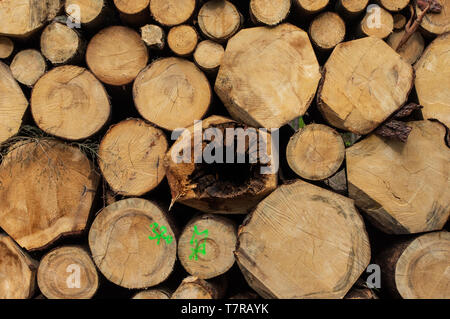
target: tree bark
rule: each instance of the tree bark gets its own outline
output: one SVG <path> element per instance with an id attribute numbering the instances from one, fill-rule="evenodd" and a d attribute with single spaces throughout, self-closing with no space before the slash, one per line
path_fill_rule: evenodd
<path id="1" fill-rule="evenodd" d="M 173 270 L 176 257 L 177 244 L 175 235 L 168 217 L 167 213 L 154 203 L 143 199 L 131 198 L 113 203 L 102 210 L 96 217 L 89 232 L 89 245 L 96 265 L 107 279 L 119 286 L 131 289 L 140 289 L 155 286 L 166 280 Z M 149 239 L 153 237 L 159 237 L 155 233 L 167 236 L 167 239 L 161 238 Z"/>
<path id="2" fill-rule="evenodd" d="M 99 177 L 95 171 L 93 165 L 81 151 L 77 148 L 52 139 L 34 139 L 19 142 L 11 146 L 8 153 L 4 157 L 0 167 L 0 183 L 2 187 L 0 191 L 0 226 L 22 247 L 28 250 L 34 250 L 46 248 L 50 244 L 65 234 L 77 234 L 82 232 L 85 228 L 99 181 Z"/>
<path id="3" fill-rule="evenodd" d="M 23 250 L 8 236 L 4 234 L 0 234 L 0 274 L 2 275 L 0 278 L 0 299 L 25 299 L 32 298 L 34 294 L 36 286 L 36 271 L 39 264 L 38 262 L 34 260 Z"/>
<path id="4" fill-rule="evenodd" d="M 261 202 L 240 227 L 238 233 L 238 243 L 235 254 L 238 264 L 250 286 L 264 298 L 343 298 L 370 262 L 370 246 L 363 221 L 350 199 L 302 181 L 298 180 L 290 184 L 283 185 Z"/>
<path id="5" fill-rule="evenodd" d="M 106 181 L 107 181 L 114 193 L 127 196 L 140 196 L 153 190 L 162 180 L 165 176 L 165 172 L 163 164 L 163 160 L 168 148 L 167 139 L 162 131 L 139 119 L 128 119 L 111 127 L 102 140 L 99 147 L 99 166 Z"/>
<path id="6" fill-rule="evenodd" d="M 335 174 L 343 162 L 345 155 L 345 146 L 341 137 L 335 130 L 325 125 L 319 124 L 312 124 L 306 126 L 295 133 L 291 138 L 286 151 L 286 155 L 289 165 L 293 171 L 303 178 L 310 180 L 323 180 Z"/>
<path id="7" fill-rule="evenodd" d="M 41 260 L 37 274 L 37 281 L 41 292 L 49 299 L 89 299 L 93 297 L 99 286 L 99 280 L 96 268 L 90 256 L 86 250 L 81 247 L 75 246 L 64 246 L 55 249 L 46 254 Z"/>
<path id="8" fill-rule="evenodd" d="M 50 134 L 69 140 L 78 140 L 85 139 L 95 134 L 105 126 L 110 116 L 111 108 L 108 96 L 102 84 L 87 70 L 83 68 L 69 65 L 55 68 L 39 79 L 33 88 L 31 100 L 31 108 L 33 117 L 37 125 L 44 131 Z"/>
<path id="9" fill-rule="evenodd" d="M 206 77 L 192 62 L 179 58 L 170 57 L 156 60 L 141 72 L 134 83 L 133 88 L 133 96 L 136 107 L 142 117 L 158 126 L 171 131 L 180 128 L 185 128 L 193 125 L 194 121 L 202 118 L 206 113 L 209 107 L 211 100 L 211 90 L 210 85 Z"/>
<path id="10" fill-rule="evenodd" d="M 33 87 L 39 78 L 46 72 L 47 66 L 44 58 L 40 52 L 36 50 L 32 49 L 28 49 L 19 52 L 16 54 L 10 66 L 12 74 L 17 81 L 29 87 Z"/>

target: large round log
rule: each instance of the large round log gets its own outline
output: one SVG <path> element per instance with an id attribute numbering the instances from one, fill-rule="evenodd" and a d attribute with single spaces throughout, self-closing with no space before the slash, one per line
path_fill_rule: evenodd
<path id="1" fill-rule="evenodd" d="M 115 193 L 128 196 L 140 196 L 152 190 L 161 182 L 165 175 L 163 160 L 168 148 L 167 140 L 163 132 L 142 120 L 136 119 L 128 119 L 117 124 L 109 129 L 101 141 L 99 148 L 99 166 L 105 179 Z"/>
<path id="2" fill-rule="evenodd" d="M 367 37 L 337 45 L 324 67 L 322 80 L 317 97 L 319 110 L 330 124 L 338 128 L 362 135 L 370 133 L 405 103 L 412 88 L 414 79 L 412 67 L 382 40 L 372 37 Z"/>
<path id="3" fill-rule="evenodd" d="M 102 30 L 91 39 L 88 45 L 86 53 L 86 60 L 89 67 L 99 80 L 107 84 L 118 86 L 129 84 L 135 79 L 140 71 L 147 65 L 148 57 L 147 49 L 139 34 L 135 31 L 129 28 L 121 26 L 113 26 Z"/>
<path id="4" fill-rule="evenodd" d="M 211 100 L 211 90 L 210 85 L 206 77 L 192 62 L 179 58 L 171 57 L 156 60 L 141 72 L 136 79 L 133 86 L 133 96 L 136 107 L 142 117 L 158 126 L 168 130 L 174 130 L 178 128 L 185 128 L 193 125 L 195 120 L 200 120 L 206 113 L 209 107 Z"/>
<path id="5" fill-rule="evenodd" d="M 277 184 L 276 146 L 272 147 L 270 132 L 265 135 L 258 130 L 244 126 L 224 117 L 212 116 L 185 130 L 170 149 L 165 158 L 166 175 L 171 189 L 172 203 L 178 202 L 208 213 L 244 214 L 254 207 L 257 203 L 275 189 Z M 260 147 L 258 152 L 258 134 Z M 202 141 L 203 135 L 208 141 Z M 207 144 L 213 138 L 215 142 Z M 214 148 L 215 156 L 212 155 Z"/>
<path id="6" fill-rule="evenodd" d="M 370 247 L 363 220 L 356 210 L 352 200 L 316 186 L 298 180 L 290 184 L 283 185 L 262 201 L 239 229 L 238 234 L 238 243 L 235 254 L 238 264 L 250 286 L 264 298 L 300 299 L 305 298 L 343 298 L 370 262 Z"/>
<path id="7" fill-rule="evenodd" d="M 427 48 L 420 59 L 414 67 L 416 72 L 415 87 L 420 104 L 424 107 L 422 111 L 425 119 L 437 119 L 450 128 L 450 80 L 450 69 L 448 66 L 450 62 L 450 33 L 447 33 L 434 40 Z"/>
<path id="8" fill-rule="evenodd" d="M 94 170 L 93 165 L 78 147 L 74 147 L 52 139 L 40 139 L 19 142 L 12 146 L 0 165 L 0 226 L 22 247 L 28 250 L 34 250 L 44 248 L 65 234 L 77 234 L 82 232 L 85 228 L 99 181 L 99 176 Z"/>
<path id="9" fill-rule="evenodd" d="M 86 69 L 76 66 L 69 65 L 55 68 L 40 78 L 35 85 L 32 92 L 31 103 L 31 108 L 33 117 L 37 125 L 44 131 L 50 134 L 69 140 L 79 140 L 87 138 L 97 133 L 106 123 L 110 116 L 111 108 L 108 96 L 102 84 Z"/>
<path id="10" fill-rule="evenodd" d="M 21 127 L 23 117 L 28 106 L 28 101 L 24 95 L 22 90 L 16 81 L 9 67 L 0 61 L 0 96 L 3 98 L 0 98 L 0 143 L 2 143 L 17 133 Z"/>
<path id="11" fill-rule="evenodd" d="M 0 299 L 23 299 L 32 298 L 36 287 L 36 274 L 39 263 L 33 259 L 23 250 L 8 236 L 4 234 L 0 234 Z"/>
<path id="12" fill-rule="evenodd" d="M 229 41 L 215 84 L 215 90 L 233 118 L 255 127 L 278 128 L 304 114 L 308 108 L 315 94 L 320 77 L 319 65 L 306 32 L 290 24 L 283 24 L 273 28 L 265 27 L 259 27 L 242 30 Z"/>
<path id="13" fill-rule="evenodd" d="M 143 199 L 131 198 L 113 203 L 102 210 L 96 217 L 89 232 L 89 245 L 96 265 L 107 279 L 119 286 L 132 289 L 140 289 L 154 286 L 164 281 L 172 272 L 176 257 L 177 244 L 175 236 L 165 211 L 152 202 Z"/>
<path id="14" fill-rule="evenodd" d="M 382 270 L 382 285 L 395 297 L 401 297 L 407 299 L 448 299 L 450 295 L 450 233 L 446 231 L 442 231 L 421 235 L 413 239 L 401 241 L 384 250 L 376 259 Z"/>
<path id="15" fill-rule="evenodd" d="M 445 143 L 446 128 L 439 123 L 428 121 L 407 122 L 412 129 L 406 143 L 373 135 L 347 149 L 346 158 L 348 178 L 349 196 L 354 199 L 357 206 L 365 212 L 374 225 L 386 233 L 395 234 L 406 234 L 430 231 L 441 230 L 449 218 L 450 212 L 448 208 L 450 204 L 450 150 Z"/>
<path id="16" fill-rule="evenodd" d="M 94 296 L 99 286 L 99 280 L 96 268 L 89 254 L 83 248 L 76 246 L 64 246 L 52 250 L 43 257 L 40 262 L 37 274 L 37 281 L 41 292 L 49 299 L 89 299 Z"/>

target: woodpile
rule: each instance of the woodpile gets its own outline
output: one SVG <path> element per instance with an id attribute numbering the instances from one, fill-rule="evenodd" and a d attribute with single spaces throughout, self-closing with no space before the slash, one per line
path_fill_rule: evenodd
<path id="1" fill-rule="evenodd" d="M 175 299 L 255 299 L 260 298 L 315 299 L 450 299 L 450 0 L 0 0 L 0 299 L 88 299 L 92 298 Z"/>

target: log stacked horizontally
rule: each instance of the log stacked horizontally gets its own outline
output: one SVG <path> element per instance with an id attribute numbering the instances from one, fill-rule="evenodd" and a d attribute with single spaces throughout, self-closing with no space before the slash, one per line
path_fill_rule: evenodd
<path id="1" fill-rule="evenodd" d="M 450 0 L 0 0 L 0 299 L 101 299 L 105 298 L 168 299 L 390 299 L 450 299 Z"/>

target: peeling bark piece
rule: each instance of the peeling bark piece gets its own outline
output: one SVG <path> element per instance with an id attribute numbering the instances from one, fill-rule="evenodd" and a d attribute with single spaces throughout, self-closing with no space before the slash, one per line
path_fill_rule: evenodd
<path id="1" fill-rule="evenodd" d="M 22 38 L 28 37 L 40 28 L 48 21 L 53 20 L 62 8 L 62 4 L 60 0 L 48 0 L 44 1 L 28 0 L 4 0 L 0 2 L 0 35 L 5 35 Z"/>
<path id="2" fill-rule="evenodd" d="M 425 47 L 423 36 L 418 32 L 414 32 L 413 34 L 398 52 L 408 63 L 413 64 L 419 59 L 423 52 Z M 387 40 L 387 42 L 393 49 L 397 49 L 398 46 L 406 31 L 402 30 L 401 31 L 392 33 Z"/>
<path id="3" fill-rule="evenodd" d="M 215 84 L 215 90 L 233 118 L 255 127 L 276 128 L 280 127 L 305 113 L 315 94 L 320 77 L 319 65 L 306 32 L 290 24 L 283 24 L 274 28 L 264 27 L 259 27 L 242 30 L 229 40 L 226 50 Z"/>
<path id="4" fill-rule="evenodd" d="M 413 68 L 380 38 L 369 37 L 339 44 L 334 50 L 324 67 L 322 82 L 318 94 L 318 108 L 330 124 L 341 129 L 362 135 L 370 133 L 405 103 L 413 84 Z"/>
<path id="5" fill-rule="evenodd" d="M 36 286 L 36 273 L 39 263 L 28 256 L 28 254 L 24 251 L 8 236 L 4 234 L 0 234 L 0 299 L 27 299 L 33 297 Z"/>
<path id="6" fill-rule="evenodd" d="M 63 235 L 81 233 L 85 228 L 100 177 L 95 173 L 93 165 L 83 153 L 76 147 L 69 146 L 59 141 L 42 139 L 38 141 L 19 142 L 12 146 L 0 165 L 0 226 L 22 247 L 28 250 L 42 249 Z"/>
<path id="7" fill-rule="evenodd" d="M 393 140 L 389 140 L 373 135 L 349 148 L 346 155 L 349 190 L 350 197 L 355 200 L 356 205 L 364 211 L 373 223 L 381 230 L 390 234 L 407 234 L 438 230 L 442 229 L 448 219 L 450 212 L 450 150 L 446 145 L 444 139 L 446 132 L 445 127 L 439 123 L 428 121 L 407 122 L 412 129 L 406 144 Z"/>
<path id="8" fill-rule="evenodd" d="M 168 148 L 167 139 L 162 131 L 139 119 L 127 119 L 110 128 L 101 141 L 99 148 L 99 159 L 98 163 L 104 177 L 110 186 L 114 193 L 129 196 L 140 196 L 154 189 L 162 180 L 165 176 L 165 172 L 163 164 L 163 160 Z"/>
<path id="9" fill-rule="evenodd" d="M 343 298 L 369 264 L 370 258 L 370 247 L 363 221 L 355 208 L 352 200 L 305 182 L 298 180 L 290 184 L 283 185 L 262 201 L 239 229 L 238 234 L 238 243 L 235 254 L 237 262 L 250 286 L 264 298 L 298 299 L 303 298 Z"/>
<path id="10" fill-rule="evenodd" d="M 96 265 L 107 279 L 119 286 L 131 289 L 140 289 L 155 286 L 166 280 L 173 270 L 176 257 L 177 241 L 168 219 L 167 213 L 154 203 L 143 199 L 135 198 L 130 198 L 113 203 L 102 210 L 96 217 L 89 231 L 89 245 Z M 154 223 L 158 223 L 158 228 L 153 228 L 159 235 L 165 229 L 165 235 L 171 238 L 168 243 L 164 238 L 152 239 L 148 237 L 157 237 L 150 226 Z"/>
<path id="11" fill-rule="evenodd" d="M 205 280 L 192 276 L 185 278 L 177 289 L 172 295 L 171 299 L 218 299 L 222 297 L 224 292 L 224 287 L 219 286 L 216 282 L 209 282 Z"/>
<path id="12" fill-rule="evenodd" d="M 7 140 L 18 132 L 22 123 L 23 117 L 28 106 L 28 101 L 24 95 L 22 90 L 14 78 L 10 68 L 4 63 L 0 62 L 0 140 L 0 144 Z"/>
<path id="13" fill-rule="evenodd" d="M 99 280 L 96 268 L 90 256 L 82 247 L 74 246 L 64 246 L 52 250 L 43 257 L 40 262 L 37 275 L 37 279 L 40 290 L 48 299 L 89 299 L 93 297 L 99 286 Z"/>
<path id="14" fill-rule="evenodd" d="M 427 33 L 433 35 L 440 35 L 446 33 L 450 31 L 450 0 L 439 0 L 441 7 L 442 7 L 440 13 L 433 13 L 431 9 L 425 16 L 421 24 L 421 28 Z M 421 14 L 423 10 L 416 3 L 416 8 L 417 16 Z"/>
<path id="15" fill-rule="evenodd" d="M 425 119 L 436 119 L 443 123 L 450 128 L 450 67 L 450 32 L 435 39 L 427 48 L 420 59 L 415 66 L 416 75 L 415 86 L 417 94 L 420 104 L 424 107 L 422 112 Z"/>
<path id="16" fill-rule="evenodd" d="M 234 252 L 236 246 L 237 236 L 237 228 L 234 222 L 224 217 L 210 214 L 205 214 L 194 218 L 188 222 L 182 233 L 178 242 L 178 256 L 181 263 L 188 273 L 201 279 L 210 279 L 221 275 L 227 272 L 233 265 L 235 261 Z M 200 248 L 203 244 L 205 254 L 199 252 L 196 259 L 192 249 L 196 248 L 191 241 L 194 235 L 194 226 L 200 232 L 208 229 L 208 237 L 203 239 L 203 235 L 197 236 L 198 244 Z"/>
<path id="17" fill-rule="evenodd" d="M 382 272 L 382 285 L 396 297 L 401 297 L 405 299 L 448 299 L 450 295 L 450 233 L 446 231 L 440 231 L 421 235 L 413 239 L 399 242 L 384 250 L 375 260 L 381 266 Z"/>
<path id="18" fill-rule="evenodd" d="M 55 68 L 40 78 L 35 85 L 32 92 L 31 103 L 31 109 L 33 117 L 37 125 L 44 131 L 50 134 L 69 140 L 79 140 L 87 138 L 97 133 L 100 129 L 104 127 L 110 116 L 111 108 L 108 96 L 102 84 L 87 70 L 81 67 L 68 65 Z"/>
<path id="19" fill-rule="evenodd" d="M 407 140 L 412 128 L 408 126 L 403 122 L 394 120 L 390 120 L 375 131 L 378 135 L 385 137 L 394 138 L 396 138 L 405 143 Z"/>
<path id="20" fill-rule="evenodd" d="M 213 116 L 202 121 L 197 130 L 195 125 L 185 129 L 166 155 L 164 163 L 172 197 L 172 204 L 178 202 L 208 213 L 245 214 L 277 187 L 277 176 L 275 160 L 276 152 L 272 147 L 270 133 L 264 134 L 258 130 L 244 126 L 224 117 Z M 210 142 L 205 140 L 201 141 L 202 137 L 206 135 L 206 129 L 220 132 L 225 142 L 219 140 L 213 144 L 223 149 L 222 159 L 215 157 L 213 163 L 207 164 L 202 157 L 207 147 L 210 147 Z M 228 141 L 226 129 L 232 129 L 238 135 Z M 257 154 L 258 144 L 263 145 L 260 149 L 266 149 L 267 154 Z M 233 159 L 228 159 L 227 148 L 232 151 Z M 238 163 L 240 156 L 245 157 L 245 163 Z M 252 129 L 257 140 L 252 139 Z M 238 130 L 242 130 L 244 134 L 240 135 Z M 243 149 L 240 145 L 244 145 Z"/>

